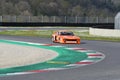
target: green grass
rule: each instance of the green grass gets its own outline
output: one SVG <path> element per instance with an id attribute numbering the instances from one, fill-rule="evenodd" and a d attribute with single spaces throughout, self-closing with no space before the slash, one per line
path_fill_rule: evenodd
<path id="1" fill-rule="evenodd" d="M 43 31 L 45 30 L 38 31 L 34 30 L 26 31 L 22 31 L 17 30 L 13 31 L 4 31 L 0 32 L 1 35 L 11 35 L 24 36 L 32 36 L 45 37 L 50 37 L 53 32 L 52 30 L 47 30 Z"/>
<path id="2" fill-rule="evenodd" d="M 3 35 L 11 35 L 24 36 L 30 36 L 43 37 L 51 37 L 51 36 L 54 31 L 55 30 L 34 30 L 24 31 L 17 30 L 13 31 L 1 31 L 0 34 Z M 80 37 L 81 39 L 88 40 L 96 40 L 109 41 L 120 42 L 120 38 L 106 37 L 97 36 L 89 35 L 89 32 L 87 31 L 81 31 L 73 30 L 73 31 L 75 34 L 76 35 Z"/>

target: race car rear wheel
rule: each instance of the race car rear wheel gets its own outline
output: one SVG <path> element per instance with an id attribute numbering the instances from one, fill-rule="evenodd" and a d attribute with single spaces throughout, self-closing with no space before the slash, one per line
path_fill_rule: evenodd
<path id="1" fill-rule="evenodd" d="M 52 38 L 52 42 L 56 43 L 55 42 L 55 40 L 53 36 Z"/>

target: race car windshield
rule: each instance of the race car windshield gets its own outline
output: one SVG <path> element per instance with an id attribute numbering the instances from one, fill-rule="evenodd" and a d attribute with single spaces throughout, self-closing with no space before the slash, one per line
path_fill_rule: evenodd
<path id="1" fill-rule="evenodd" d="M 60 35 L 65 35 L 70 36 L 74 36 L 73 32 L 61 32 Z"/>

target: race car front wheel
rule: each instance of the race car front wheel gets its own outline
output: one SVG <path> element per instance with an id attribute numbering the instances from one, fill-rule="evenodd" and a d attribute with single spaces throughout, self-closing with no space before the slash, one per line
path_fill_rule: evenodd
<path id="1" fill-rule="evenodd" d="M 76 44 L 80 44 L 80 41 L 79 40 L 75 41 L 78 43 Z"/>
<path id="2" fill-rule="evenodd" d="M 61 38 L 60 41 L 60 43 L 65 44 L 66 42 L 67 41 Z"/>

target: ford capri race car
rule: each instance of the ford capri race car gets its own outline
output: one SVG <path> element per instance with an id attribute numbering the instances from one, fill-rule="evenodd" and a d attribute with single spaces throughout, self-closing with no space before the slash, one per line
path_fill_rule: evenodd
<path id="1" fill-rule="evenodd" d="M 80 38 L 76 36 L 75 36 L 73 32 L 64 30 L 59 30 L 61 31 L 57 31 L 52 34 L 52 41 L 55 42 L 64 43 L 62 44 L 67 43 L 73 43 L 80 44 Z"/>

